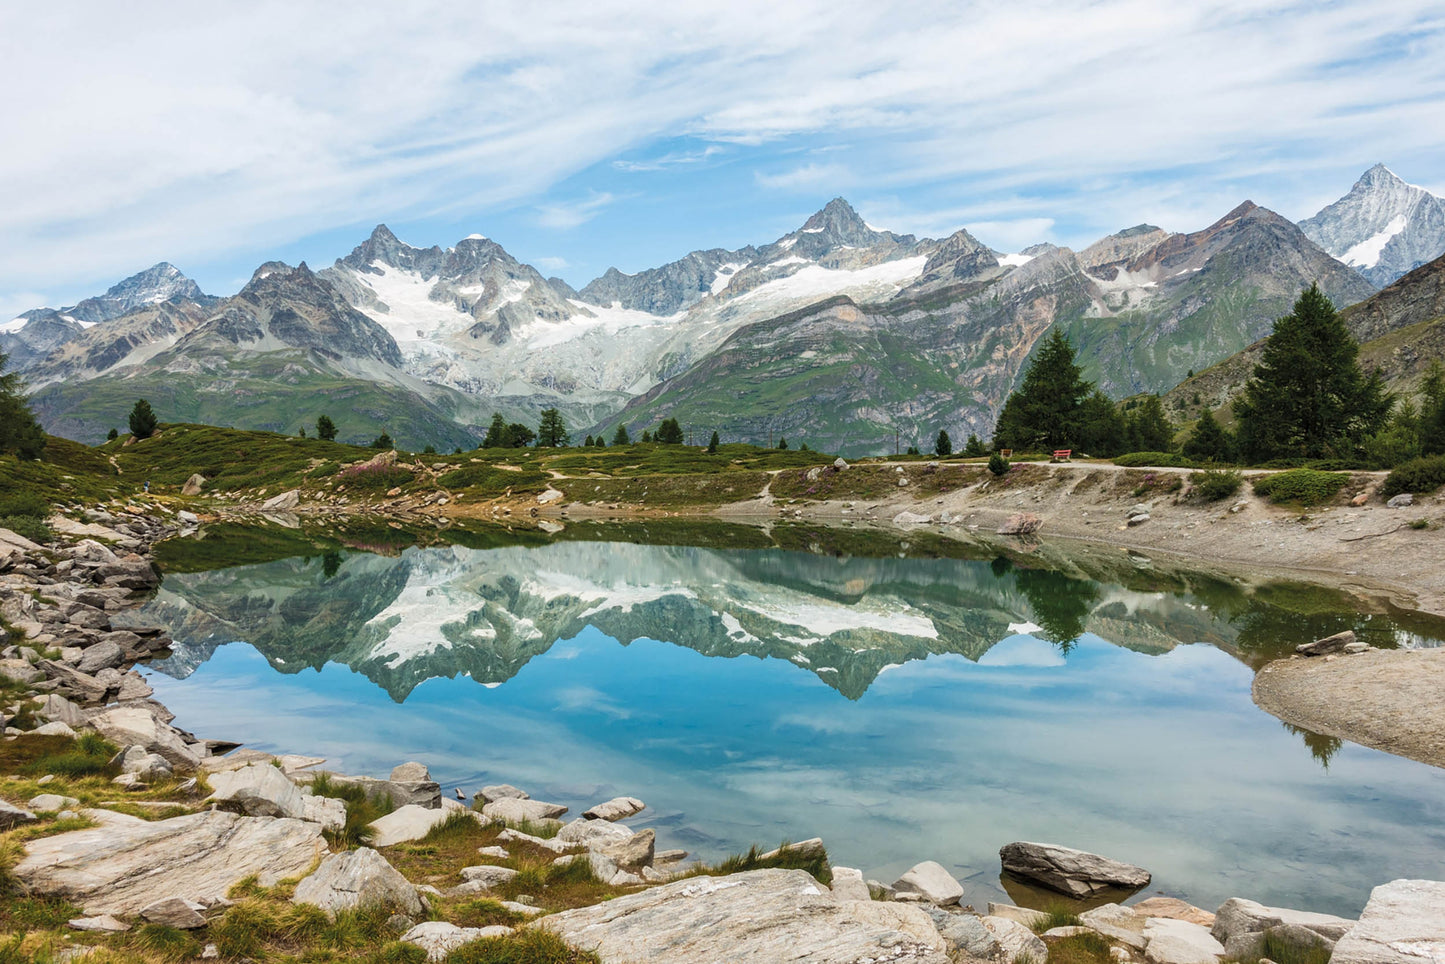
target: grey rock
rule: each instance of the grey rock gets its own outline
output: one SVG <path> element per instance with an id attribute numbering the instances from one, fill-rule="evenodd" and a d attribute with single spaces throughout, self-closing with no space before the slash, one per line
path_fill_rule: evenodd
<path id="1" fill-rule="evenodd" d="M 537 822 L 559 817 L 567 812 L 567 806 L 529 799 L 511 798 L 503 798 L 485 804 L 481 812 L 490 819 L 512 823 Z"/>
<path id="2" fill-rule="evenodd" d="M 201 905 L 192 903 L 177 897 L 168 897 L 150 904 L 140 910 L 140 916 L 150 922 L 185 930 L 202 928 L 206 925 L 206 918 L 200 913 Z"/>
<path id="3" fill-rule="evenodd" d="M 933 861 L 926 861 L 915 865 L 892 884 L 896 894 L 918 894 L 930 902 L 942 906 L 958 903 L 963 895 L 963 889 L 960 883 L 941 865 Z"/>
<path id="4" fill-rule="evenodd" d="M 299 505 L 300 499 L 299 490 L 289 490 L 266 500 L 260 508 L 264 511 L 285 511 L 293 509 Z"/>
<path id="5" fill-rule="evenodd" d="M 301 819 L 320 824 L 325 830 L 338 831 L 344 828 L 347 815 L 346 803 L 343 799 L 312 795 L 305 795 L 303 802 L 304 811 Z"/>
<path id="6" fill-rule="evenodd" d="M 330 855 L 323 860 L 315 872 L 302 880 L 296 887 L 292 902 L 310 904 L 321 908 L 333 917 L 339 911 L 368 906 L 387 907 L 399 913 L 416 917 L 423 916 L 427 909 L 416 888 L 381 855 L 371 848 L 363 847 L 354 850 Z"/>
<path id="7" fill-rule="evenodd" d="M 124 661 L 125 655 L 121 647 L 113 642 L 100 642 L 84 650 L 82 657 L 76 668 L 81 672 L 94 674 L 102 669 L 119 667 Z"/>
<path id="8" fill-rule="evenodd" d="M 992 932 L 984 924 L 977 914 L 959 912 L 930 905 L 922 905 L 922 909 L 930 916 L 940 934 L 953 950 L 963 951 L 968 957 L 983 960 L 992 960 L 999 952 L 1000 947 Z"/>
<path id="9" fill-rule="evenodd" d="M 1296 646 L 1296 653 L 1307 656 L 1318 656 L 1341 652 L 1349 645 L 1357 642 L 1355 633 L 1350 629 L 1339 633 Z"/>
<path id="10" fill-rule="evenodd" d="M 391 771 L 390 778 L 391 782 L 406 783 L 432 782 L 432 778 L 426 765 L 418 762 L 407 762 L 396 767 Z"/>
<path id="11" fill-rule="evenodd" d="M 505 799 L 520 799 L 525 800 L 530 798 L 528 793 L 508 784 L 484 786 L 478 795 L 486 803 L 490 803 Z"/>
<path id="12" fill-rule="evenodd" d="M 14 806 L 0 799 L 0 831 L 8 830 L 21 824 L 34 822 L 37 818 L 33 812 Z"/>
<path id="13" fill-rule="evenodd" d="M 1388 508 L 1398 508 L 1413 506 L 1413 494 L 1409 493 L 1401 493 L 1389 499 L 1386 504 Z"/>
<path id="14" fill-rule="evenodd" d="M 175 768 L 193 771 L 199 767 L 201 758 L 187 743 L 178 731 L 156 717 L 148 706 L 115 707 L 98 713 L 90 717 L 90 725 L 103 736 L 119 745 L 139 745 L 166 758 Z"/>
<path id="15" fill-rule="evenodd" d="M 615 861 L 621 870 L 634 871 L 652 864 L 655 851 L 655 830 L 646 829 L 625 838 L 594 840 L 587 845 L 589 850 L 600 852 Z"/>
<path id="16" fill-rule="evenodd" d="M 199 517 L 195 514 L 186 510 L 180 510 L 177 514 L 178 521 L 185 525 L 190 526 L 198 525 L 200 521 Z"/>
<path id="17" fill-rule="evenodd" d="M 1154 964 L 1215 964 L 1225 953 L 1225 947 L 1211 935 L 1209 930 L 1201 925 L 1187 921 L 1165 918 L 1151 918 L 1146 921 L 1143 933 L 1146 942 L 1145 953 L 1146 959 Z"/>
<path id="18" fill-rule="evenodd" d="M 429 961 L 443 961 L 454 949 L 483 938 L 505 936 L 513 932 L 510 927 L 494 926 L 482 928 L 464 928 L 442 921 L 428 921 L 416 925 L 401 936 L 400 940 L 413 944 L 426 950 Z"/>
<path id="19" fill-rule="evenodd" d="M 841 457 L 836 457 L 833 463 L 833 467 L 841 471 L 849 468 L 849 464 Z"/>
<path id="20" fill-rule="evenodd" d="M 269 764 L 254 764 L 241 768 L 212 774 L 209 779 L 214 792 L 206 800 L 228 810 L 253 816 L 304 818 L 307 811 L 305 797 L 297 786 L 276 767 Z"/>
<path id="21" fill-rule="evenodd" d="M 587 907 L 549 915 L 530 925 L 552 930 L 574 946 L 597 953 L 603 960 L 623 960 L 636 964 L 701 964 L 719 961 L 718 950 L 725 947 L 731 961 L 807 961 L 813 964 L 852 964 L 864 960 L 947 964 L 949 948 L 926 913 L 916 907 L 870 901 L 838 900 L 802 870 L 761 870 L 721 877 L 703 877 L 677 881 Z"/>
<path id="22" fill-rule="evenodd" d="M 981 918 L 981 922 L 998 944 L 996 959 L 1011 964 L 1027 959 L 1036 963 L 1046 961 L 1048 956 L 1047 945 L 1027 927 L 1015 921 L 1000 917 L 986 916 Z"/>
<path id="23" fill-rule="evenodd" d="M 625 827 L 616 825 L 603 820 L 593 820 L 580 818 L 565 825 L 556 835 L 556 839 L 588 845 L 594 842 L 624 841 L 633 836 L 633 831 Z"/>
<path id="24" fill-rule="evenodd" d="M 1334 916 L 1263 905 L 1247 899 L 1231 898 L 1218 908 L 1211 934 L 1216 940 L 1225 943 L 1237 935 L 1262 932 L 1283 924 L 1295 924 L 1303 926 L 1331 940 L 1339 940 L 1356 922 Z"/>
<path id="25" fill-rule="evenodd" d="M 491 889 L 506 883 L 517 876 L 518 871 L 508 868 L 491 865 L 479 865 L 460 869 L 460 875 L 467 883 L 481 883 L 485 889 Z"/>
<path id="26" fill-rule="evenodd" d="M 225 812 L 204 812 L 152 822 L 107 811 L 86 810 L 83 814 L 99 822 L 99 826 L 38 839 L 26 845 L 26 855 L 12 872 L 32 893 L 64 898 L 82 906 L 88 914 L 133 914 L 154 901 L 157 892 L 191 899 L 224 894 L 237 882 L 253 874 L 264 887 L 305 872 L 326 849 L 319 826 L 298 820 L 247 817 Z"/>
<path id="27" fill-rule="evenodd" d="M 415 805 L 406 805 L 368 824 L 376 831 L 372 846 L 381 847 L 420 839 L 428 834 L 432 828 L 448 819 L 451 812 L 442 808 L 433 809 Z"/>
<path id="28" fill-rule="evenodd" d="M 41 700 L 36 714 L 54 722 L 63 722 L 75 729 L 85 723 L 85 715 L 79 706 L 62 696 L 53 693 L 45 695 Z"/>
<path id="29" fill-rule="evenodd" d="M 46 736 L 61 736 L 72 739 L 78 737 L 76 731 L 68 725 L 62 722 L 50 722 L 37 727 L 31 732 L 35 735 Z"/>
<path id="30" fill-rule="evenodd" d="M 1043 520 L 1037 516 L 1030 513 L 1014 513 L 997 529 L 997 533 L 1003 535 L 1027 535 L 1036 532 L 1043 525 Z"/>
<path id="31" fill-rule="evenodd" d="M 77 807 L 81 802 L 77 799 L 72 797 L 54 794 L 40 794 L 30 799 L 27 805 L 35 810 L 52 812 Z"/>
<path id="32" fill-rule="evenodd" d="M 1128 908 L 1115 903 L 1109 903 L 1079 914 L 1082 923 L 1106 937 L 1123 944 L 1137 951 L 1143 951 L 1147 942 L 1142 933 L 1148 919 Z"/>
<path id="33" fill-rule="evenodd" d="M 505 848 L 498 846 L 485 846 L 478 849 L 478 854 L 482 856 L 492 857 L 496 859 L 508 859 L 511 855 Z"/>
<path id="34" fill-rule="evenodd" d="M 618 821 L 633 816 L 645 809 L 645 804 L 637 798 L 623 796 L 614 798 L 606 802 L 590 808 L 583 813 L 583 817 L 588 820 Z"/>
<path id="35" fill-rule="evenodd" d="M 1042 912 L 1013 905 L 994 902 L 989 902 L 987 906 L 988 916 L 995 916 L 1013 920 L 1031 929 L 1047 920 L 1048 915 Z"/>
<path id="36" fill-rule="evenodd" d="M 1398 879 L 1374 888 L 1358 923 L 1338 939 L 1330 964 L 1437 964 L 1445 959 L 1445 882 L 1415 879 Z"/>
<path id="37" fill-rule="evenodd" d="M 199 474 L 194 474 L 187 479 L 182 488 L 182 495 L 190 497 L 200 494 L 204 490 L 207 480 Z"/>
<path id="38" fill-rule="evenodd" d="M 1148 885 L 1151 879 L 1150 873 L 1142 868 L 1086 852 L 1056 845 L 1026 842 L 1013 842 L 1000 849 L 1000 856 L 1004 871 L 1074 897 L 1086 897 L 1110 888 L 1138 889 Z"/>
<path id="39" fill-rule="evenodd" d="M 762 855 L 760 859 L 767 860 L 777 858 L 785 851 L 789 854 L 807 859 L 826 859 L 827 853 L 822 839 L 815 837 L 796 842 L 767 852 Z"/>
<path id="40" fill-rule="evenodd" d="M 130 925 L 123 922 L 110 915 L 97 915 L 99 916 L 76 918 L 67 922 L 68 926 L 76 930 L 101 933 L 122 933 L 130 930 Z"/>
<path id="41" fill-rule="evenodd" d="M 395 807 L 418 806 L 430 809 L 440 808 L 442 797 L 439 784 L 433 781 L 400 781 L 384 780 L 368 777 L 358 777 L 332 773 L 328 775 L 335 783 L 362 787 L 368 795 L 381 794 L 389 797 Z"/>
<path id="42" fill-rule="evenodd" d="M 830 887 L 835 897 L 841 900 L 871 900 L 871 894 L 866 884 L 861 870 L 852 868 L 840 867 L 832 868 L 833 875 Z"/>
<path id="43" fill-rule="evenodd" d="M 1129 517 L 1127 521 L 1127 526 L 1134 527 L 1149 522 L 1151 517 L 1148 513 L 1134 515 Z"/>
<path id="44" fill-rule="evenodd" d="M 1368 644 L 1361 641 L 1357 641 L 1352 643 L 1348 643 L 1343 647 L 1342 652 L 1349 655 L 1358 655 L 1369 651 L 1373 648 Z"/>
<path id="45" fill-rule="evenodd" d="M 576 850 L 580 845 L 566 841 L 539 837 L 509 828 L 499 832 L 497 839 L 501 843 L 522 843 L 559 853 L 565 853 Z"/>

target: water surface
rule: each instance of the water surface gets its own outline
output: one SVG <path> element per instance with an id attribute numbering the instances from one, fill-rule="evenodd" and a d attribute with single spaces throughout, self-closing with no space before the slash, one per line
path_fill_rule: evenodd
<path id="1" fill-rule="evenodd" d="M 974 903 L 1001 898 L 997 848 L 1016 838 L 1060 842 L 1138 863 L 1155 873 L 1154 890 L 1212 907 L 1232 895 L 1355 915 L 1375 884 L 1400 876 L 1438 876 L 1445 857 L 1445 771 L 1287 728 L 1251 704 L 1252 667 L 1304 640 L 1350 627 L 1377 645 L 1436 645 L 1434 632 L 1389 616 L 1356 612 L 1342 597 L 1290 584 L 1250 588 L 1225 578 L 1159 571 L 1139 556 L 1092 565 L 1091 579 L 1033 567 L 1029 559 L 871 558 L 794 551 L 563 541 L 526 546 L 412 548 L 393 555 L 340 550 L 206 572 L 173 574 L 143 616 L 173 627 L 178 646 L 150 681 L 182 727 L 276 751 L 325 754 L 339 770 L 383 775 L 398 761 L 423 759 L 446 788 L 507 781 L 577 809 L 620 792 L 642 797 L 650 807 L 633 825 L 657 827 L 660 847 L 681 847 L 711 859 L 760 843 L 822 835 L 834 861 L 889 881 L 919 859 L 937 859 L 963 880 Z"/>

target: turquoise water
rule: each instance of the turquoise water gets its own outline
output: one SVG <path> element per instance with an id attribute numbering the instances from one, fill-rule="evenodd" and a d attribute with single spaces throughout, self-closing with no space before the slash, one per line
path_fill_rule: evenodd
<path id="1" fill-rule="evenodd" d="M 1155 873 L 1154 891 L 1212 907 L 1231 895 L 1355 915 L 1375 884 L 1400 876 L 1438 877 L 1445 862 L 1445 771 L 1289 730 L 1250 702 L 1251 666 L 1303 640 L 1349 625 L 1379 645 L 1436 645 L 1434 638 L 1296 586 L 1249 590 L 1227 580 L 1152 572 L 1136 558 L 1086 580 L 997 560 L 845 558 L 776 550 L 734 551 L 573 541 L 537 547 L 411 549 L 395 557 L 348 552 L 170 577 L 145 616 L 174 626 L 178 647 L 149 679 L 180 725 L 203 736 L 247 738 L 254 747 L 327 756 L 338 770 L 383 775 L 399 761 L 422 759 L 447 789 L 507 781 L 577 809 L 620 792 L 642 797 L 650 807 L 633 825 L 656 827 L 660 843 L 713 859 L 758 843 L 823 836 L 833 860 L 888 882 L 917 860 L 937 859 L 964 881 L 971 902 L 1003 898 L 996 850 L 1013 839 L 1055 841 L 1138 863 Z"/>

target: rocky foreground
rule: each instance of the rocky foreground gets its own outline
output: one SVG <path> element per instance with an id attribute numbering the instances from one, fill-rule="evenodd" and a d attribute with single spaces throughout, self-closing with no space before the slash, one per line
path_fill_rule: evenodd
<path id="1" fill-rule="evenodd" d="M 98 511 L 62 541 L 43 547 L 0 529 L 0 612 L 14 632 L 0 656 L 8 753 L 45 743 L 110 754 L 101 774 L 80 778 L 54 755 L 38 757 L 26 775 L 0 776 L 0 881 L 24 898 L 75 911 L 52 927 L 22 927 L 16 948 L 39 947 L 50 960 L 137 950 L 136 935 L 181 934 L 180 957 L 264 958 L 277 947 L 296 954 L 310 935 L 365 913 L 399 950 L 387 960 L 525 960 L 486 954 L 510 942 L 559 938 L 573 960 L 613 962 L 805 961 L 851 962 L 987 960 L 1007 964 L 1042 964 L 1048 959 L 1194 964 L 1271 959 L 1325 964 L 1442 964 L 1445 960 L 1445 882 L 1399 879 L 1376 888 L 1358 921 L 1232 899 L 1212 913 L 1171 898 L 1105 904 L 1078 914 L 990 904 L 985 914 L 959 904 L 964 889 L 942 864 L 924 860 L 890 885 L 829 864 L 822 840 L 811 840 L 711 867 L 686 863 L 686 853 L 658 849 L 654 830 L 626 826 L 646 805 L 632 796 L 603 801 L 566 823 L 566 809 L 504 784 L 446 796 L 422 763 L 402 763 L 385 778 L 328 772 L 319 758 L 263 753 L 179 731 L 132 666 L 167 646 L 163 628 L 134 626 L 125 613 L 159 583 L 147 554 L 152 542 L 189 523 Z M 1004 871 L 1070 898 L 1127 897 L 1152 883 L 1147 870 L 1065 847 L 1016 841 L 999 852 Z M 313 922 L 312 930 L 273 924 L 287 913 Z"/>

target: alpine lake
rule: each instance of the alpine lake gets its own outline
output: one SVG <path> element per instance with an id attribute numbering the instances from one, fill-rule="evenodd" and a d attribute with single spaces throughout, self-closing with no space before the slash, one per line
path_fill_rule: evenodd
<path id="1" fill-rule="evenodd" d="M 184 729 L 270 751 L 328 757 L 327 769 L 383 776 L 407 759 L 425 762 L 446 793 L 506 782 L 579 811 L 618 793 L 641 797 L 649 806 L 630 826 L 656 828 L 659 848 L 683 848 L 704 859 L 821 835 L 833 861 L 889 883 L 918 860 L 937 859 L 965 884 L 965 904 L 1001 900 L 1042 907 L 1059 900 L 1000 877 L 997 848 L 1013 840 L 1056 842 L 1139 864 L 1155 875 L 1148 892 L 1178 896 L 1210 910 L 1231 895 L 1354 917 L 1374 885 L 1399 877 L 1438 877 L 1445 860 L 1445 771 L 1286 726 L 1251 703 L 1253 672 L 1303 642 L 1348 628 L 1376 647 L 1440 646 L 1442 623 L 1313 585 L 1193 571 L 1118 549 L 1017 541 L 1004 545 L 906 533 L 785 525 L 571 523 L 561 532 L 474 526 L 418 535 L 383 524 L 316 529 L 217 524 L 157 547 L 165 584 L 133 621 L 168 626 L 177 642 L 170 656 L 146 669 L 147 680 Z"/>

